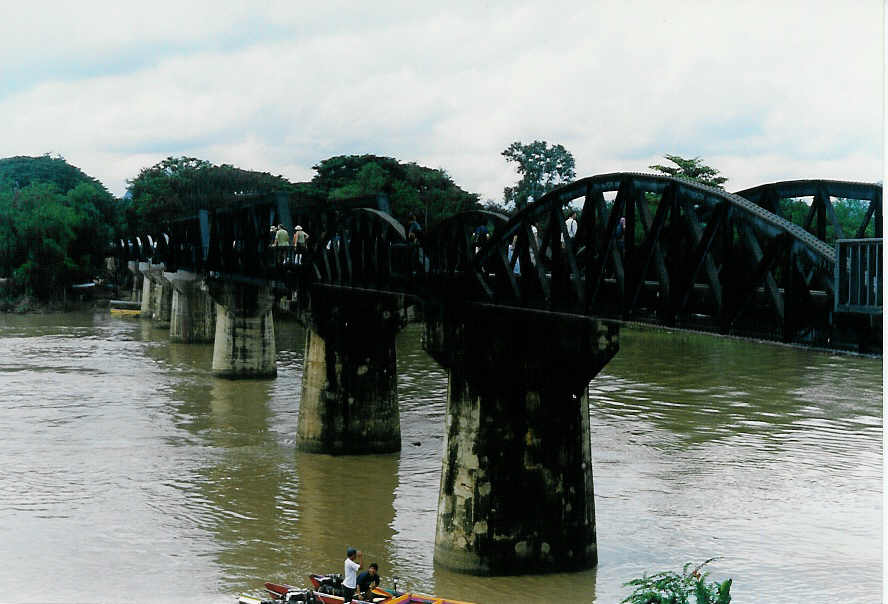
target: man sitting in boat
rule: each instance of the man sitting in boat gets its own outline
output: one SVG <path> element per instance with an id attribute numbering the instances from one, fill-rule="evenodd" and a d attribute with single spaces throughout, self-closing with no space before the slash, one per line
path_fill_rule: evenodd
<path id="1" fill-rule="evenodd" d="M 374 602 L 374 598 L 385 599 L 372 593 L 372 587 L 378 587 L 380 583 L 380 578 L 378 574 L 378 564 L 374 562 L 369 565 L 368 569 L 360 573 L 357 577 L 357 585 L 360 595 L 360 599 L 370 602 Z"/>
<path id="2" fill-rule="evenodd" d="M 362 568 L 363 560 L 363 552 L 354 550 L 356 549 L 348 546 L 347 551 L 347 557 L 344 562 L 344 576 L 342 585 L 344 590 L 344 604 L 351 602 L 356 591 L 357 579 L 357 572 Z M 356 556 L 358 559 L 357 563 L 355 560 Z"/>

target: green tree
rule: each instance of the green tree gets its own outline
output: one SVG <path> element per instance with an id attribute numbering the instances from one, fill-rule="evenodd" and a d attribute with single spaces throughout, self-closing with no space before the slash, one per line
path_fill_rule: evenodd
<path id="1" fill-rule="evenodd" d="M 517 209 L 524 208 L 530 196 L 538 199 L 559 185 L 572 181 L 575 177 L 575 162 L 572 154 L 561 145 L 550 146 L 546 141 L 535 140 L 529 144 L 523 144 L 519 141 L 515 141 L 501 153 L 505 157 L 507 162 L 514 162 L 521 178 L 515 187 L 504 187 L 504 202 L 508 205 L 514 203 Z"/>
<path id="2" fill-rule="evenodd" d="M 113 201 L 113 197 L 98 180 L 89 176 L 76 167 L 70 164 L 60 155 L 52 156 L 47 154 L 38 157 L 24 156 L 18 156 L 0 159 L 0 187 L 22 189 L 33 183 L 53 183 L 63 194 L 84 182 L 93 184 L 98 190 L 102 191 L 107 201 Z"/>
<path id="3" fill-rule="evenodd" d="M 128 181 L 128 190 L 132 205 L 130 216 L 144 226 L 154 228 L 180 216 L 195 212 L 199 209 L 215 208 L 228 203 L 238 195 L 247 194 L 261 194 L 279 191 L 289 191 L 293 189 L 293 184 L 281 176 L 275 176 L 268 173 L 240 169 L 228 164 L 215 165 L 201 158 L 184 157 L 169 157 L 150 167 L 142 169 L 136 177 Z"/>
<path id="4" fill-rule="evenodd" d="M 121 204 L 96 180 L 61 158 L 46 155 L 41 157 L 19 157 L 0 159 L 0 272 L 12 279 L 11 293 L 33 295 L 44 300 L 61 296 L 69 284 L 88 280 L 102 273 L 106 247 L 115 236 L 122 217 Z"/>
<path id="5" fill-rule="evenodd" d="M 729 180 L 725 177 L 719 176 L 718 170 L 704 164 L 702 158 L 698 157 L 689 159 L 674 155 L 665 154 L 664 157 L 676 166 L 652 165 L 648 168 L 670 176 L 688 179 L 719 188 L 723 188 L 723 184 Z"/>
<path id="6" fill-rule="evenodd" d="M 843 238 L 855 238 L 871 203 L 867 200 L 839 198 L 834 198 L 832 203 L 836 218 L 842 230 Z M 798 198 L 780 199 L 780 208 L 782 216 L 791 222 L 800 226 L 804 225 L 810 211 L 810 203 Z M 833 243 L 837 237 L 832 222 L 828 220 L 826 228 L 826 242 Z M 874 237 L 875 222 L 871 218 L 863 237 Z"/>
<path id="7" fill-rule="evenodd" d="M 310 191 L 318 194 L 330 202 L 383 193 L 390 199 L 392 213 L 400 222 L 406 222 L 410 215 L 414 214 L 428 222 L 433 223 L 461 211 L 478 207 L 478 196 L 467 192 L 457 186 L 444 170 L 428 168 L 414 163 L 402 163 L 393 158 L 370 155 L 351 155 L 326 158 L 312 168 L 317 172 L 310 184 Z"/>

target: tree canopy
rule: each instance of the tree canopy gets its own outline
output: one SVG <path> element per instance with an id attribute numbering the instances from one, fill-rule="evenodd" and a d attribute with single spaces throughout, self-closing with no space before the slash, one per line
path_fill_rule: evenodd
<path id="1" fill-rule="evenodd" d="M 323 160 L 312 168 L 317 172 L 310 184 L 312 191 L 328 200 L 339 200 L 384 192 L 390 199 L 392 216 L 405 223 L 412 213 L 427 222 L 433 223 L 461 211 L 478 207 L 478 195 L 466 192 L 454 183 L 450 176 L 442 169 L 432 169 L 413 163 L 402 163 L 393 158 L 373 155 L 341 155 Z"/>
<path id="2" fill-rule="evenodd" d="M 46 299 L 59 296 L 68 285 L 90 279 L 101 272 L 106 245 L 114 238 L 116 228 L 121 222 L 120 205 L 101 183 L 59 157 L 44 156 L 38 157 L 17 157 L 0 159 L 0 272 L 12 281 L 6 292 L 30 294 Z"/>
<path id="3" fill-rule="evenodd" d="M 665 154 L 664 157 L 676 166 L 652 165 L 648 168 L 670 176 L 688 179 L 719 188 L 724 188 L 722 185 L 729 180 L 725 177 L 719 176 L 718 170 L 704 164 L 702 158 L 698 157 L 689 159 L 676 155 Z"/>
<path id="4" fill-rule="evenodd" d="M 515 141 L 501 153 L 507 161 L 517 164 L 517 171 L 522 177 L 515 187 L 504 187 L 504 202 L 508 205 L 514 203 L 517 209 L 524 207 L 531 195 L 536 199 L 560 185 L 575 180 L 575 162 L 572 154 L 561 145 L 550 146 L 546 141 L 535 140 L 529 144 L 523 144 L 519 141 Z"/>
<path id="5" fill-rule="evenodd" d="M 215 165 L 201 158 L 183 157 L 169 157 L 150 167 L 142 169 L 136 177 L 128 181 L 128 194 L 131 199 L 130 218 L 150 228 L 182 215 L 201 209 L 217 207 L 229 201 L 239 194 L 258 194 L 292 190 L 293 186 L 287 179 L 267 173 L 240 169 L 228 164 Z"/>

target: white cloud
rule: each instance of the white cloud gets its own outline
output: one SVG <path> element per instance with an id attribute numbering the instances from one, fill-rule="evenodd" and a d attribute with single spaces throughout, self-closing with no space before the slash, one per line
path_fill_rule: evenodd
<path id="1" fill-rule="evenodd" d="M 882 127 L 882 21 L 879 3 L 736 3 L 631 1 L 595 3 L 468 3 L 435 10 L 409 2 L 378 8 L 335 3 L 310 12 L 300 3 L 270 3 L 259 14 L 236 4 L 157 3 L 134 10 L 119 3 L 47 11 L 25 5 L 0 24 L 0 64 L 30 66 L 23 83 L 0 98 L 0 156 L 56 151 L 121 194 L 129 177 L 166 156 L 184 154 L 307 180 L 315 162 L 338 153 L 375 153 L 446 169 L 458 184 L 486 198 L 498 198 L 517 177 L 499 154 L 511 141 L 541 139 L 565 145 L 577 159 L 577 176 L 620 170 L 643 170 L 665 152 L 701 156 L 731 178 L 730 189 L 794 177 L 880 179 Z M 59 64 L 71 66 L 70 73 L 59 74 Z"/>

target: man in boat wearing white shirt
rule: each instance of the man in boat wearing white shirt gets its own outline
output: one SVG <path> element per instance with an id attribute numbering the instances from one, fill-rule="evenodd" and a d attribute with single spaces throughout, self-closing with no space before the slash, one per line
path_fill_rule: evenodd
<path id="1" fill-rule="evenodd" d="M 344 577 L 343 581 L 344 595 L 344 603 L 348 603 L 352 601 L 357 585 L 357 573 L 362 568 L 363 558 L 363 552 L 357 551 L 350 546 L 347 550 L 347 557 L 344 562 Z M 355 561 L 356 557 L 358 561 Z"/>

